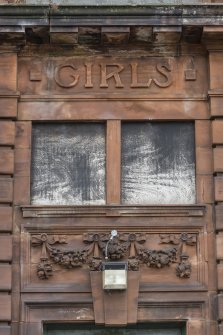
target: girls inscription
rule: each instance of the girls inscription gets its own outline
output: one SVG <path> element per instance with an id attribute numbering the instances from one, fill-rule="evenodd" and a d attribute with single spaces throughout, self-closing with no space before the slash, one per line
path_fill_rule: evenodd
<path id="1" fill-rule="evenodd" d="M 124 64 L 115 62 L 113 63 L 101 63 L 95 64 L 92 62 L 85 62 L 84 64 L 77 66 L 72 63 L 61 64 L 55 68 L 54 79 L 57 84 L 58 85 L 63 88 L 71 88 L 77 86 L 79 82 L 84 80 L 84 88 L 94 88 L 95 84 L 95 77 L 99 78 L 99 88 L 108 88 L 112 80 L 116 88 L 125 88 L 125 86 L 132 88 L 149 88 L 152 84 L 160 88 L 165 88 L 170 86 L 173 82 L 172 71 L 172 66 L 168 60 L 159 60 L 150 70 L 142 67 L 144 66 L 136 61 Z"/>

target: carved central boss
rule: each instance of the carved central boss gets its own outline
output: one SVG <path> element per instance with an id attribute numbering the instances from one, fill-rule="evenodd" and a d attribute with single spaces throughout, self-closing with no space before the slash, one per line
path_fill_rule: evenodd
<path id="1" fill-rule="evenodd" d="M 147 239 L 147 235 L 142 233 L 119 233 L 108 245 L 107 252 L 108 258 L 114 261 L 126 258 L 128 261 L 128 270 L 138 271 L 141 264 L 145 264 L 149 267 L 160 269 L 170 265 L 176 262 L 176 275 L 181 278 L 189 278 L 191 274 L 191 264 L 186 250 L 186 246 L 196 246 L 196 234 L 180 233 L 182 234 L 159 234 L 160 244 L 168 244 L 167 248 L 159 249 L 150 249 L 144 246 Z M 83 247 L 79 249 L 59 249 L 58 244 L 67 244 L 67 237 L 63 235 L 49 235 L 44 233 L 36 235 L 32 235 L 31 244 L 34 247 L 42 247 L 40 261 L 37 267 L 37 276 L 41 279 L 47 279 L 53 275 L 53 262 L 68 269 L 80 267 L 85 264 L 88 265 L 91 271 L 101 271 L 102 263 L 104 259 L 106 245 L 110 237 L 110 233 L 91 233 L 83 234 Z"/>

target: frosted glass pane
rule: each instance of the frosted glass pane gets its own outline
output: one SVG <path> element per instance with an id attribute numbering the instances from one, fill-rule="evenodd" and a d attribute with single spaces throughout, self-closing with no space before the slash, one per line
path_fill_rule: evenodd
<path id="1" fill-rule="evenodd" d="M 60 205 L 72 205 L 105 204 L 105 129 L 104 124 L 96 123 L 76 123 L 74 124 L 37 124 L 33 126 L 32 149 L 32 181 L 31 186 L 32 204 L 51 205 L 57 204 Z"/>
<path id="2" fill-rule="evenodd" d="M 193 123 L 173 122 L 146 122 L 132 123 L 128 122 L 123 124 L 122 129 L 122 204 L 191 204 L 195 203 L 195 153 L 194 127 Z"/>

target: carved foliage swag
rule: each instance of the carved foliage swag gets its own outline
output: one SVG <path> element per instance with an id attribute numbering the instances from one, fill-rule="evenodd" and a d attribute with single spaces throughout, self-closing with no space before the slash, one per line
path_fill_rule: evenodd
<path id="1" fill-rule="evenodd" d="M 182 234 L 159 234 L 160 244 L 167 244 L 167 247 L 160 249 L 150 249 L 145 247 L 145 243 L 147 239 L 147 235 L 142 233 L 120 233 L 108 244 L 107 253 L 110 260 L 116 261 L 124 258 L 128 260 L 128 270 L 137 271 L 142 263 L 148 266 L 159 269 L 170 265 L 174 263 L 176 264 L 175 270 L 178 277 L 183 278 L 189 278 L 191 274 L 192 269 L 188 254 L 186 252 L 185 246 L 196 246 L 196 234 L 180 233 Z M 36 235 L 32 235 L 31 244 L 34 247 L 42 247 L 40 261 L 37 266 L 37 276 L 41 279 L 47 279 L 53 275 L 53 262 L 68 269 L 80 267 L 87 263 L 91 271 L 101 271 L 102 266 L 102 262 L 104 258 L 106 245 L 110 237 L 110 233 L 89 233 L 83 234 L 83 242 L 84 246 L 80 249 L 71 249 L 61 250 L 59 247 L 60 244 L 67 244 L 67 236 L 63 235 L 49 235 L 44 233 Z"/>

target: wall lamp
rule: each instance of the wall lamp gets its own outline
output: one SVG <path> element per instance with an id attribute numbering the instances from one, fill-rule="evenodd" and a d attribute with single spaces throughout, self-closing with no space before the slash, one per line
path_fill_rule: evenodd
<path id="1" fill-rule="evenodd" d="M 110 238 L 107 243 L 105 249 L 105 261 L 102 265 L 102 269 L 103 279 L 102 277 L 103 285 L 103 289 L 106 290 L 122 290 L 127 289 L 127 276 L 128 264 L 129 263 L 121 261 L 123 262 L 115 261 L 117 262 L 108 261 L 108 249 L 109 243 L 111 243 L 114 237 L 118 235 L 118 233 L 116 230 L 112 230 L 111 233 Z"/>

